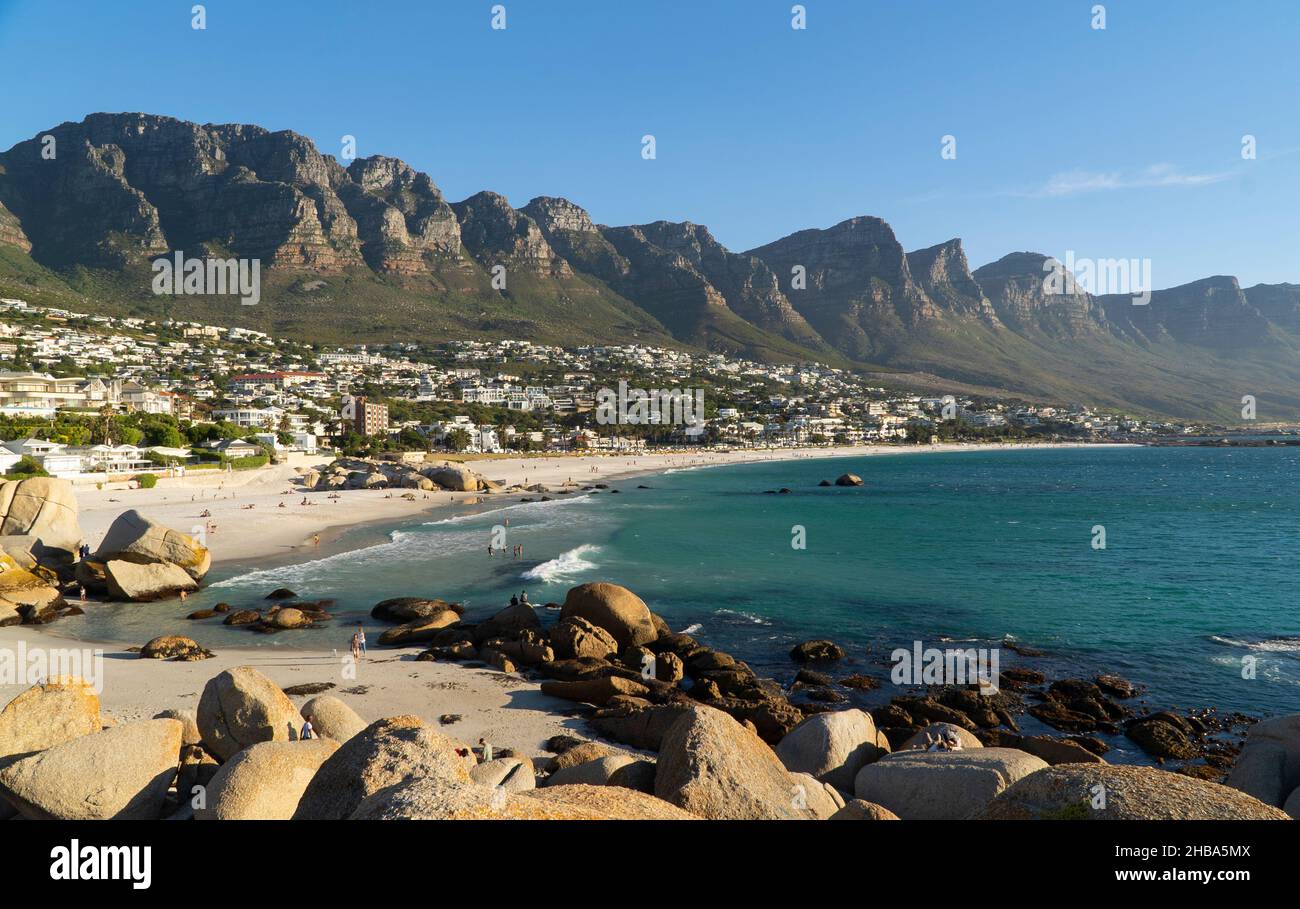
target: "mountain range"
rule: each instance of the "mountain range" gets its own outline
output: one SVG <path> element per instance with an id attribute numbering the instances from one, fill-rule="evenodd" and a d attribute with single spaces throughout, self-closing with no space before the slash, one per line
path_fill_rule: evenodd
<path id="1" fill-rule="evenodd" d="M 1044 253 L 1014 252 L 972 271 L 959 239 L 908 253 L 884 219 L 862 215 L 823 229 L 806 229 L 745 252 L 729 251 L 701 224 L 665 221 L 623 226 L 596 225 L 583 208 L 561 197 L 537 197 L 519 209 L 492 191 L 450 203 L 429 176 L 390 156 L 359 157 L 343 165 L 302 135 L 247 125 L 202 125 L 157 115 L 97 113 L 50 129 L 0 154 L 0 292 L 45 305 L 245 326 L 324 343 L 514 337 L 561 344 L 634 342 L 725 352 L 768 362 L 817 362 L 864 371 L 888 383 L 934 391 L 1008 394 L 1181 418 L 1239 422 L 1242 395 L 1255 395 L 1261 422 L 1300 419 L 1300 284 L 1241 286 L 1234 277 L 1216 276 L 1154 292 L 1144 306 L 1128 295 L 1092 296 L 1067 282 L 1061 293 L 1047 293 Z M 248 307 L 229 296 L 154 296 L 150 261 L 174 252 L 261 260 L 262 304 Z"/>

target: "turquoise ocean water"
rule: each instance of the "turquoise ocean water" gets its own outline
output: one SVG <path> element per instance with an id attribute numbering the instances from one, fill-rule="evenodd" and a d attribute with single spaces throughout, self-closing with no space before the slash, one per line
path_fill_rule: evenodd
<path id="1" fill-rule="evenodd" d="M 809 637 L 831 637 L 850 651 L 849 670 L 887 677 L 886 657 L 894 646 L 995 643 L 1008 636 L 1047 653 L 1027 662 L 1004 650 L 1002 666 L 1027 663 L 1055 675 L 1116 672 L 1148 687 L 1152 703 L 1187 708 L 1209 706 L 1264 715 L 1300 710 L 1300 451 L 1291 448 L 1109 448 L 933 453 L 776 462 L 687 470 L 611 483 L 611 491 L 403 525 L 376 545 L 299 564 L 242 572 L 220 568 L 189 602 L 94 608 L 65 629 L 89 638 L 141 641 L 165 631 L 185 633 L 210 646 L 346 647 L 350 621 L 365 617 L 378 599 L 406 595 L 434 596 L 465 603 L 468 618 L 485 617 L 523 588 L 535 604 L 562 600 L 569 586 L 606 579 L 631 587 L 671 624 L 787 683 L 793 678 L 789 646 Z M 184 613 L 221 601 L 253 606 L 278 585 L 291 587 L 305 598 L 336 598 L 335 628 L 263 636 L 209 622 L 184 622 Z M 492 527 L 509 517 L 508 546 L 523 544 L 525 559 L 486 556 Z M 861 488 L 818 487 L 846 470 L 866 480 Z M 1256 678 L 1242 679 L 1242 657 L 1256 658 Z M 805 528 L 806 549 L 791 547 L 795 524 Z M 1106 549 L 1093 548 L 1097 524 L 1105 528 Z"/>

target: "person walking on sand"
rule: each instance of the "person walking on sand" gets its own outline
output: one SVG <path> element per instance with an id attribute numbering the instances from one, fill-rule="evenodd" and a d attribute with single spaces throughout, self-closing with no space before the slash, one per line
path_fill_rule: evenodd
<path id="1" fill-rule="evenodd" d="M 366 655 L 366 636 L 361 622 L 357 622 L 357 631 L 360 653 L 363 659 Z"/>
<path id="2" fill-rule="evenodd" d="M 299 735 L 299 740 L 310 740 L 317 737 L 315 733 L 313 725 L 309 715 L 304 722 Z"/>
<path id="3" fill-rule="evenodd" d="M 359 661 L 360 657 L 360 641 L 359 636 L 355 631 L 350 640 L 350 649 L 352 657 L 354 661 Z"/>

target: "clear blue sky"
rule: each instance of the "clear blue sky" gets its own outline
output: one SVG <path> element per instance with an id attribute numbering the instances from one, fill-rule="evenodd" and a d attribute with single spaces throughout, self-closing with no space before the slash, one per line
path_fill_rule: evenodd
<path id="1" fill-rule="evenodd" d="M 247 122 L 304 133 L 335 155 L 345 134 L 357 136 L 359 154 L 388 153 L 428 172 L 452 201 L 491 188 L 520 206 L 537 194 L 568 196 L 608 225 L 671 219 L 705 223 L 724 244 L 738 250 L 863 213 L 888 219 L 908 250 L 962 236 L 973 267 L 1019 249 L 1082 257 L 1151 258 L 1154 285 L 1168 286 L 1212 274 L 1236 274 L 1244 284 L 1300 280 L 1300 4 L 1292 0 L 1112 0 L 1104 32 L 1090 28 L 1094 0 L 806 0 L 807 30 L 792 30 L 790 0 L 505 0 L 507 29 L 490 29 L 492 0 L 311 0 L 209 0 L 205 32 L 190 28 L 192 0 L 0 0 L 0 54 L 7 83 L 0 104 L 0 149 L 93 111 L 145 111 L 204 122 Z M 1248 133 L 1258 137 L 1258 160 L 1242 160 L 1241 140 Z M 657 160 L 641 159 L 641 136 L 657 137 Z M 943 135 L 957 137 L 957 160 L 939 156 Z"/>

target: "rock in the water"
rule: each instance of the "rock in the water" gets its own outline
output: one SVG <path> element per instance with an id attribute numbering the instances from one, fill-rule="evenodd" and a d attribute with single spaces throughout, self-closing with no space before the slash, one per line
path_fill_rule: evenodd
<path id="1" fill-rule="evenodd" d="M 0 713 L 0 767 L 20 757 L 49 749 L 79 737 L 99 732 L 102 728 L 100 700 L 92 685 L 81 678 L 60 677 L 47 684 L 29 688 L 9 702 Z"/>
<path id="2" fill-rule="evenodd" d="M 819 662 L 840 660 L 844 658 L 845 652 L 840 646 L 829 640 L 813 640 L 800 643 L 793 648 L 790 653 L 791 658 L 799 662 Z"/>
<path id="3" fill-rule="evenodd" d="M 1287 819 L 1285 812 L 1229 787 L 1147 767 L 1098 764 L 1067 764 L 1043 769 L 1022 779 L 1003 791 L 977 815 L 980 819 L 1001 820 L 1072 819 L 1163 820 L 1218 820 Z"/>
<path id="4" fill-rule="evenodd" d="M 851 473 L 845 473 L 840 476 L 834 481 L 836 486 L 845 487 L 853 487 L 862 486 L 865 482 L 858 476 Z"/>
<path id="5" fill-rule="evenodd" d="M 397 788 L 418 779 L 436 777 L 450 785 L 470 782 L 469 769 L 476 764 L 469 746 L 443 735 L 413 715 L 380 719 L 341 746 L 321 767 L 306 789 L 293 818 L 310 820 L 343 819 L 352 816 L 363 802 L 381 790 Z"/>
<path id="6" fill-rule="evenodd" d="M 197 583 L 183 567 L 169 563 L 139 563 L 120 560 L 110 560 L 105 563 L 105 574 L 109 596 L 114 600 L 132 602 L 144 602 L 173 597 L 183 590 L 188 592 L 197 589 Z"/>
<path id="7" fill-rule="evenodd" d="M 859 799 L 854 799 L 847 802 L 844 807 L 831 815 L 830 820 L 901 820 L 898 816 L 888 809 L 876 804 Z"/>
<path id="8" fill-rule="evenodd" d="M 345 743 L 368 726 L 347 704 L 338 698 L 330 695 L 325 695 L 313 698 L 304 704 L 300 712 L 301 717 L 310 720 L 314 731 L 317 735 L 332 739 L 339 743 Z"/>
<path id="9" fill-rule="evenodd" d="M 263 741 L 291 741 L 297 739 L 300 727 L 298 710 L 278 686 L 252 667 L 243 666 L 224 671 L 207 682 L 200 698 L 197 714 L 198 725 L 205 747 L 221 760 L 228 760 L 243 748 Z"/>
<path id="10" fill-rule="evenodd" d="M 620 649 L 649 643 L 657 639 L 658 632 L 647 606 L 636 594 L 624 587 L 604 582 L 582 584 L 568 591 L 561 613 L 561 620 L 573 617 L 583 618 L 608 632 L 618 643 Z"/>
<path id="11" fill-rule="evenodd" d="M 235 820 L 286 820 L 292 817 L 306 788 L 320 767 L 338 748 L 339 744 L 331 739 L 320 738 L 304 741 L 262 742 L 242 750 L 218 769 L 207 787 L 204 807 L 195 809 L 196 819 Z"/>
<path id="12" fill-rule="evenodd" d="M 430 618 L 446 610 L 451 610 L 459 614 L 463 612 L 459 604 L 455 604 L 439 599 L 431 599 L 412 597 L 401 597 L 382 600 L 371 609 L 371 618 L 396 623 L 404 623 L 426 618 Z"/>
<path id="13" fill-rule="evenodd" d="M 188 535 L 171 529 L 147 519 L 137 511 L 129 510 L 118 516 L 110 526 L 95 556 L 95 560 L 105 562 L 116 560 L 141 563 L 158 563 L 175 565 L 181 568 L 195 581 L 201 580 L 211 567 L 210 551 Z"/>
<path id="14" fill-rule="evenodd" d="M 1200 752 L 1189 737 L 1187 723 L 1182 718 L 1172 714 L 1161 712 L 1134 722 L 1126 729 L 1126 735 L 1152 756 L 1185 760 L 1196 758 Z"/>
<path id="15" fill-rule="evenodd" d="M 120 819 L 158 819 L 176 774 L 181 750 L 182 724 L 174 719 L 137 721 L 76 738 L 20 760 L 0 770 L 0 787 L 9 801 L 23 816 L 34 819 L 85 820 Z"/>
<path id="16" fill-rule="evenodd" d="M 700 705 L 687 709 L 666 733 L 661 744 L 656 776 L 655 795 L 695 815 L 712 819 L 809 819 L 814 816 L 807 808 L 799 807 L 798 787 L 772 750 L 755 734 L 721 711 Z"/>
<path id="17" fill-rule="evenodd" d="M 1016 781 L 1048 766 L 1044 761 L 1022 751 L 1000 748 L 981 748 L 961 751 L 937 752 L 902 751 L 894 753 L 862 768 L 855 779 L 854 793 L 857 798 L 883 806 L 905 820 L 957 820 L 969 818 L 989 804 L 996 796 Z"/>
<path id="18" fill-rule="evenodd" d="M 857 772 L 866 764 L 878 759 L 886 751 L 878 746 L 878 736 L 871 716 L 860 709 L 815 714 L 804 719 L 782 739 L 776 749 L 777 756 L 789 771 L 809 774 L 842 790 L 851 791 Z"/>
<path id="19" fill-rule="evenodd" d="M 152 639 L 141 648 L 140 654 L 141 658 L 188 662 L 206 659 L 215 656 L 212 652 L 202 647 L 190 638 L 176 635 L 164 635 Z"/>

